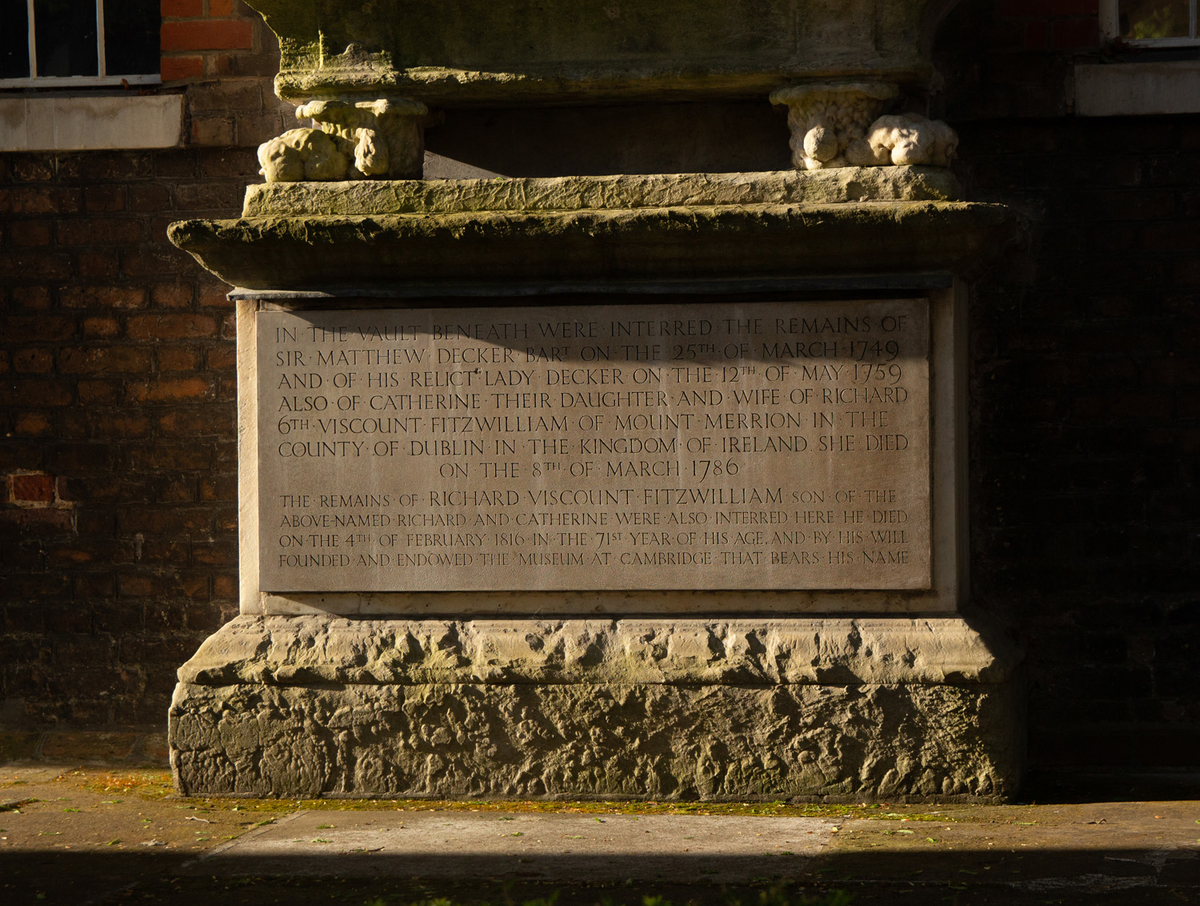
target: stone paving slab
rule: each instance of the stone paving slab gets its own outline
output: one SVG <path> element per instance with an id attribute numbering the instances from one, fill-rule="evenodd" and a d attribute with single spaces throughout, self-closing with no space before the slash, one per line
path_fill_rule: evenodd
<path id="1" fill-rule="evenodd" d="M 305 811 L 288 816 L 219 847 L 187 866 L 199 874 L 244 874 L 250 864 L 259 875 L 373 877 L 382 875 L 431 878 L 512 877 L 553 881 L 705 881 L 729 884 L 773 877 L 795 877 L 831 841 L 838 822 L 828 819 L 800 818 L 718 817 L 675 815 L 464 814 L 445 812 L 363 814 L 351 812 Z"/>

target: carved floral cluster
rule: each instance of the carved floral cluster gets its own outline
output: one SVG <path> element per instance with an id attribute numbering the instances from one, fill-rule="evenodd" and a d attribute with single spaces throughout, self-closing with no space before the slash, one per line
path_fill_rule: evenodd
<path id="1" fill-rule="evenodd" d="M 400 178 L 420 175 L 423 155 L 422 121 L 428 111 L 424 104 L 406 100 L 394 101 L 385 99 L 370 102 L 314 101 L 299 107 L 296 112 L 297 119 L 312 119 L 320 128 L 297 128 L 270 140 L 258 148 L 258 159 L 267 182 L 318 181 L 361 179 L 377 176 Z"/>

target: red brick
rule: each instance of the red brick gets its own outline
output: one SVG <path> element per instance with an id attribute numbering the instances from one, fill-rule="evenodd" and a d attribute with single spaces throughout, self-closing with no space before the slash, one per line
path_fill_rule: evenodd
<path id="1" fill-rule="evenodd" d="M 68 508 L 44 507 L 0 512 L 0 523 L 10 523 L 23 532 L 39 535 L 74 531 L 74 511 Z"/>
<path id="2" fill-rule="evenodd" d="M 77 388 L 80 403 L 87 404 L 111 404 L 116 402 L 120 399 L 122 384 L 118 381 L 96 380 L 79 381 Z"/>
<path id="3" fill-rule="evenodd" d="M 179 51 L 242 49 L 252 49 L 252 30 L 250 21 L 234 20 L 208 20 L 210 21 L 164 22 L 160 30 L 162 52 Z"/>
<path id="4" fill-rule="evenodd" d="M 64 253 L 37 250 L 6 253 L 0 252 L 0 278 L 7 278 L 10 283 L 20 280 L 45 280 L 58 281 L 70 279 L 73 271 L 70 256 Z M 0 283 L 6 282 L 0 279 Z"/>
<path id="5" fill-rule="evenodd" d="M 80 211 L 82 206 L 82 195 L 78 189 L 52 187 L 22 188 L 18 187 L 11 190 L 9 194 L 9 205 L 13 214 L 49 214 L 76 213 Z"/>
<path id="6" fill-rule="evenodd" d="M 144 237 L 144 227 L 139 219 L 106 219 L 63 221 L 58 226 L 58 243 L 65 246 L 82 245 L 125 245 L 139 243 Z"/>
<path id="7" fill-rule="evenodd" d="M 26 412 L 17 414 L 14 418 L 13 429 L 15 434 L 22 436 L 44 436 L 52 432 L 53 424 L 47 415 L 41 412 Z"/>
<path id="8" fill-rule="evenodd" d="M 126 207 L 126 189 L 122 186 L 95 185 L 86 187 L 84 191 L 84 200 L 87 210 L 92 213 L 108 213 L 124 211 Z"/>
<path id="9" fill-rule="evenodd" d="M 198 301 L 200 306 L 208 308 L 231 308 L 233 304 L 228 298 L 230 287 L 213 279 L 204 279 L 198 290 Z"/>
<path id="10" fill-rule="evenodd" d="M 133 339 L 155 340 L 191 338 L 212 338 L 216 336 L 217 322 L 213 317 L 206 315 L 180 314 L 168 315 L 139 315 L 130 317 L 126 327 L 126 334 Z"/>
<path id="11" fill-rule="evenodd" d="M 127 397 L 132 403 L 155 402 L 174 402 L 206 399 L 211 396 L 210 382 L 202 377 L 151 380 L 129 385 L 127 389 Z"/>
<path id="12" fill-rule="evenodd" d="M 89 421 L 89 429 L 93 437 L 102 438 L 116 438 L 147 437 L 151 432 L 151 420 L 147 416 L 140 414 L 127 414 L 119 412 L 115 414 L 93 414 Z"/>
<path id="13" fill-rule="evenodd" d="M 202 354 L 197 350 L 178 347 L 158 347 L 156 358 L 159 371 L 196 371 L 202 369 Z"/>
<path id="14" fill-rule="evenodd" d="M 152 350 L 143 347 L 123 346 L 101 347 L 94 346 L 85 348 L 71 348 L 62 350 L 59 355 L 59 370 L 63 373 L 143 373 L 150 369 L 153 358 Z"/>
<path id="15" fill-rule="evenodd" d="M 34 286 L 32 287 L 14 287 L 11 292 L 12 301 L 15 307 L 37 310 L 44 310 L 49 308 L 51 303 L 49 289 L 43 286 Z"/>
<path id="16" fill-rule="evenodd" d="M 139 212 L 160 212 L 170 210 L 170 192 L 168 188 L 160 183 L 134 185 L 129 187 L 129 210 Z"/>
<path id="17" fill-rule="evenodd" d="M 236 366 L 236 347 L 225 342 L 223 345 L 210 348 L 207 352 L 206 365 L 208 369 L 216 371 L 233 370 Z"/>
<path id="18" fill-rule="evenodd" d="M 30 247 L 50 245 L 51 239 L 51 232 L 48 223 L 41 221 L 14 221 L 9 228 L 9 233 L 12 243 L 17 246 Z"/>
<path id="19" fill-rule="evenodd" d="M 55 477 L 47 474 L 32 474 L 30 475 L 12 475 L 12 494 L 13 500 L 19 503 L 52 503 L 55 498 Z"/>
<path id="20" fill-rule="evenodd" d="M 52 160 L 37 156 L 18 156 L 13 160 L 12 175 L 14 180 L 27 182 L 36 181 L 49 181 L 53 179 L 55 174 Z"/>
<path id="21" fill-rule="evenodd" d="M 41 348 L 27 348 L 16 350 L 12 353 L 12 367 L 15 372 L 26 374 L 45 374 L 53 369 L 53 354 L 50 350 Z"/>
<path id="22" fill-rule="evenodd" d="M 61 291 L 61 301 L 64 308 L 96 308 L 126 310 L 144 308 L 146 303 L 146 292 L 144 288 L 135 286 L 114 286 L 94 287 L 67 287 Z"/>
<path id="23" fill-rule="evenodd" d="M 232 433 L 234 429 L 232 413 L 222 411 L 216 416 L 210 409 L 196 410 L 174 409 L 162 416 L 158 421 L 160 434 L 164 437 L 197 437 L 216 434 Z"/>
<path id="24" fill-rule="evenodd" d="M 225 116 L 195 116 L 192 122 L 191 140 L 193 144 L 211 146 L 216 145 L 223 146 L 235 144 L 235 131 L 233 118 Z"/>
<path id="25" fill-rule="evenodd" d="M 194 300 L 194 291 L 191 284 L 183 283 L 161 283 L 153 286 L 151 290 L 151 297 L 154 307 L 172 309 L 189 308 Z"/>
<path id="26" fill-rule="evenodd" d="M 114 317 L 91 317 L 83 320 L 82 324 L 83 334 L 85 338 L 110 338 L 120 335 L 120 322 Z"/>
<path id="27" fill-rule="evenodd" d="M 215 18 L 232 16 L 233 12 L 233 0 L 209 0 L 209 5 L 208 10 L 209 16 Z"/>
<path id="28" fill-rule="evenodd" d="M 118 276 L 120 270 L 117 250 L 107 250 L 89 250 L 81 252 L 78 257 L 78 277 L 87 280 L 110 280 Z"/>
<path id="29" fill-rule="evenodd" d="M 186 272 L 191 273 L 195 268 L 193 260 L 185 253 L 172 247 L 154 246 L 123 251 L 121 262 L 121 268 L 124 275 L 135 279 L 146 278 L 157 279 Z"/>
<path id="30" fill-rule="evenodd" d="M 90 182 L 98 180 L 126 180 L 151 177 L 153 170 L 153 155 L 149 152 L 112 151 L 114 152 L 93 152 L 65 155 L 60 158 L 59 171 L 60 179 Z"/>
<path id="31" fill-rule="evenodd" d="M 160 0 L 160 12 L 163 19 L 178 18 L 198 18 L 204 16 L 204 5 L 203 0 Z"/>
<path id="32" fill-rule="evenodd" d="M 202 57 L 184 56 L 168 56 L 161 58 L 160 69 L 161 78 L 166 81 L 201 78 L 204 74 L 204 63 Z"/>
<path id="33" fill-rule="evenodd" d="M 0 383 L 0 405 L 9 406 L 17 405 L 28 406 L 70 406 L 73 401 L 71 388 L 64 382 L 49 380 L 23 380 Z"/>

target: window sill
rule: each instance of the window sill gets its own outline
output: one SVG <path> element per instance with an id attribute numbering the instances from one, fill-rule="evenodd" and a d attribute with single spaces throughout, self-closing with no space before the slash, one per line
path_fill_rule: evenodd
<path id="1" fill-rule="evenodd" d="M 1105 116 L 1192 114 L 1200 113 L 1200 60 L 1101 64 L 1081 64 L 1075 68 L 1075 109 L 1078 116 Z"/>
<path id="2" fill-rule="evenodd" d="M 0 96 L 0 151 L 48 151 L 129 150 L 174 147 L 182 144 L 184 108 L 184 96 L 179 94 L 156 95 L 80 96 Z"/>

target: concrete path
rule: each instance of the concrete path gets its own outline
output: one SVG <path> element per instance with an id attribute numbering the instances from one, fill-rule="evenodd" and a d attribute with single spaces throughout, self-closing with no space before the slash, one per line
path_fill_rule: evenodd
<path id="1" fill-rule="evenodd" d="M 837 822 L 812 818 L 711 817 L 682 815 L 464 814 L 453 812 L 377 813 L 333 812 L 299 811 L 219 847 L 188 867 L 196 873 L 244 873 L 251 863 L 256 873 L 314 876 L 376 877 L 388 874 L 428 878 L 511 877 L 568 883 L 578 881 L 648 881 L 745 883 L 761 877 L 798 876 L 809 860 L 830 843 Z"/>
<path id="2" fill-rule="evenodd" d="M 178 906 L 288 903 L 403 906 L 445 897 L 457 906 L 517 906 L 554 897 L 556 906 L 641 906 L 647 896 L 678 906 L 802 906 L 831 906 L 853 896 L 853 906 L 992 906 L 1200 904 L 1200 800 L 1060 802 L 998 806 L 946 805 L 829 807 L 583 803 L 444 803 L 337 801 L 311 802 L 187 799 L 175 797 L 167 773 L 159 769 L 31 764 L 0 765 L 0 904 L 98 906 L 159 901 Z"/>

